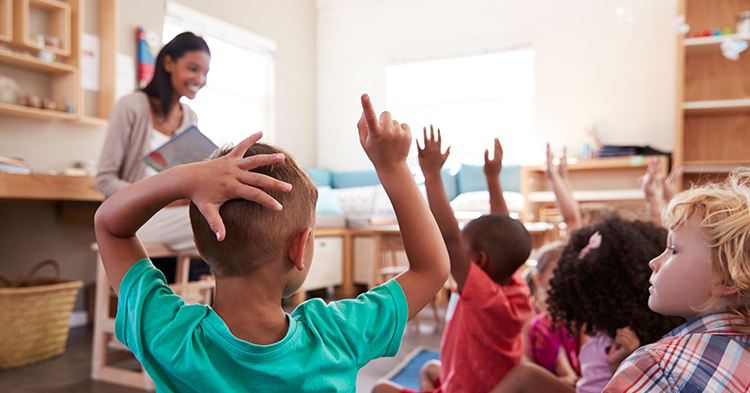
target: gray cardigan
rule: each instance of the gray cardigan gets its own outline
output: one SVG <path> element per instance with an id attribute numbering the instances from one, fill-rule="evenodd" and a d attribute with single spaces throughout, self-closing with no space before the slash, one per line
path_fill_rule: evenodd
<path id="1" fill-rule="evenodd" d="M 130 184 L 143 178 L 145 174 L 146 166 L 140 159 L 151 151 L 151 115 L 149 101 L 146 94 L 139 91 L 123 97 L 110 111 L 108 131 L 101 154 L 95 181 L 96 188 L 108 198 L 116 192 Z M 179 130 L 183 130 L 188 127 L 197 123 L 197 115 L 185 104 L 181 103 L 183 111 L 183 118 Z"/>

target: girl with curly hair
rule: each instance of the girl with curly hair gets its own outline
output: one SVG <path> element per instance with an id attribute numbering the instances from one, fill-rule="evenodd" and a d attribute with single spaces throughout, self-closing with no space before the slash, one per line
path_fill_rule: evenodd
<path id="1" fill-rule="evenodd" d="M 547 301 L 552 320 L 573 334 L 585 333 L 588 339 L 582 344 L 579 355 L 581 378 L 574 388 L 539 366 L 532 364 L 522 364 L 513 369 L 492 392 L 574 392 L 585 393 L 602 391 L 622 360 L 643 343 L 652 343 L 681 323 L 682 319 L 657 314 L 648 308 L 648 290 L 651 271 L 647 262 L 660 253 L 666 242 L 666 230 L 650 223 L 627 221 L 614 216 L 592 226 L 582 228 L 573 233 L 563 251 L 558 266 L 550 283 L 551 287 Z"/>
<path id="2" fill-rule="evenodd" d="M 606 388 L 605 392 L 701 392 L 705 391 L 748 392 L 750 387 L 750 170 L 742 169 L 731 174 L 726 182 L 691 189 L 675 196 L 670 202 L 663 216 L 663 222 L 670 230 L 666 249 L 649 263 L 653 272 L 650 279 L 651 286 L 642 296 L 647 296 L 650 309 L 660 314 L 679 316 L 689 320 L 655 343 L 641 348 L 624 361 Z"/>

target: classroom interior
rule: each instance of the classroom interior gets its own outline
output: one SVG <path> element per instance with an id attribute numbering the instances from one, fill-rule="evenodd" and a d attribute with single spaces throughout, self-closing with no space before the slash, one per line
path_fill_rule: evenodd
<path id="1" fill-rule="evenodd" d="M 113 333 L 116 303 L 100 261 L 94 231 L 94 213 L 105 198 L 94 181 L 114 104 L 148 83 L 148 68 L 162 45 L 184 30 L 203 36 L 211 49 L 211 66 L 205 86 L 193 100 L 182 99 L 198 114 L 198 128 L 217 146 L 236 142 L 261 129 L 267 142 L 289 151 L 319 187 L 314 265 L 302 289 L 283 303 L 288 311 L 313 296 L 330 300 L 352 298 L 405 270 L 405 256 L 394 211 L 360 143 L 356 126 L 361 114 L 360 95 L 368 92 L 377 110 L 387 110 L 411 127 L 413 139 L 422 137 L 422 128 L 435 124 L 452 150 L 443 170 L 443 180 L 458 222 L 464 223 L 489 212 L 489 196 L 482 167 L 486 148 L 492 154 L 494 137 L 503 144 L 502 186 L 511 216 L 525 223 L 535 249 L 566 237 L 566 225 L 545 177 L 547 143 L 558 164 L 564 150 L 574 197 L 579 203 L 605 204 L 634 219 L 647 219 L 641 180 L 653 156 L 659 173 L 666 177 L 674 165 L 685 171 L 679 188 L 721 180 L 734 169 L 750 164 L 746 146 L 750 116 L 750 0 L 462 0 L 0 0 L 0 277 L 25 277 L 40 262 L 53 260 L 40 268 L 37 277 L 57 276 L 72 284 L 60 298 L 67 298 L 51 336 L 59 337 L 52 355 L 0 369 L 0 392 L 130 392 L 154 390 L 153 382 Z M 450 290 L 450 285 L 407 327 L 401 350 L 395 358 L 374 360 L 360 371 L 356 391 L 369 392 L 379 378 L 391 378 L 421 349 L 439 350 Z M 194 249 L 175 250 L 164 244 L 146 244 L 150 257 L 176 257 L 174 290 L 189 302 L 210 304 L 215 281 L 209 274 L 189 281 L 190 258 L 200 258 Z M 34 303 L 2 285 L 0 291 L 0 311 L 0 347 L 19 331 L 35 326 Z M 414 143 L 408 159 L 418 183 L 423 183 Z M 21 357 L 39 348 L 14 344 Z"/>

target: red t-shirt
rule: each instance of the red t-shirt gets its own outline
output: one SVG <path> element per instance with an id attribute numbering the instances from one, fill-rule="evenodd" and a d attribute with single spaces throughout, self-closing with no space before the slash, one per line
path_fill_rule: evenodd
<path id="1" fill-rule="evenodd" d="M 506 286 L 501 286 L 493 281 L 477 264 L 471 263 L 470 270 L 451 319 L 447 321 L 440 352 L 441 367 L 439 392 L 447 393 L 458 392 L 489 392 L 515 366 L 521 363 L 523 350 L 522 329 L 531 312 L 530 291 L 519 271 L 514 274 Z"/>

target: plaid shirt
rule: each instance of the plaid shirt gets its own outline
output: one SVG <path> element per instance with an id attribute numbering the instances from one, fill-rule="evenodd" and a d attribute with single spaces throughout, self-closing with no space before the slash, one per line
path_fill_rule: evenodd
<path id="1" fill-rule="evenodd" d="M 702 316 L 687 322 L 674 330 L 657 342 L 640 348 L 623 362 L 603 392 L 750 392 L 750 333 L 739 333 L 731 325 L 743 325 L 743 319 L 737 315 L 724 313 Z"/>

